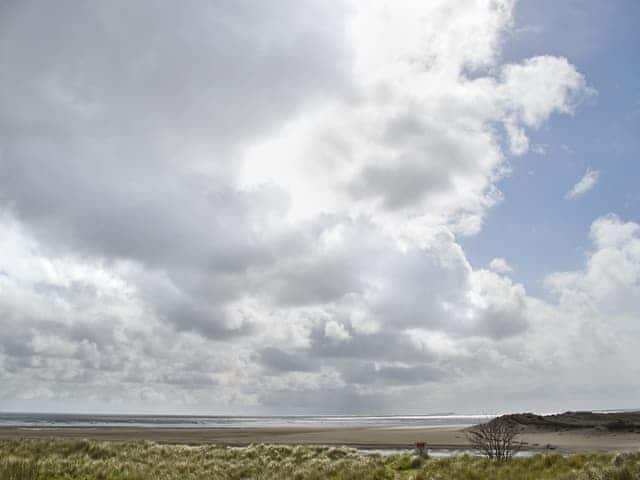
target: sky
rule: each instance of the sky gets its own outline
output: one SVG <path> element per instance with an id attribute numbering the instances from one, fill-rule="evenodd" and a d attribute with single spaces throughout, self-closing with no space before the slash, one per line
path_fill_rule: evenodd
<path id="1" fill-rule="evenodd" d="M 640 4 L 634 1 L 546 0 L 316 1 L 312 0 L 151 2 L 24 1 L 0 2 L 0 411 L 220 414 L 389 414 L 447 412 L 551 411 L 640 407 L 640 162 Z"/>

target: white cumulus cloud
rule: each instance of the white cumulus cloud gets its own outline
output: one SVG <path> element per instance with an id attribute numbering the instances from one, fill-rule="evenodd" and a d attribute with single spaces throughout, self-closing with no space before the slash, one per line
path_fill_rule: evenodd
<path id="1" fill-rule="evenodd" d="M 514 271 L 507 261 L 507 260 L 501 257 L 496 258 L 492 259 L 489 265 L 490 270 L 494 271 L 494 272 L 502 274 L 506 274 Z"/>

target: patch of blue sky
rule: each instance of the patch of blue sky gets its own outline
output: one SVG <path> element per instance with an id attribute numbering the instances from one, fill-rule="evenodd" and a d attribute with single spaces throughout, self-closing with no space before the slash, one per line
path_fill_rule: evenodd
<path id="1" fill-rule="evenodd" d="M 640 29 L 640 2 L 633 0 L 610 2 L 591 0 L 578 1 L 522 0 L 516 5 L 514 30 L 505 41 L 501 62 L 517 62 L 529 57 L 542 54 L 564 56 L 580 71 L 597 94 L 583 100 L 572 115 L 556 115 L 538 131 L 530 132 L 530 151 L 521 157 L 511 157 L 512 173 L 499 184 L 505 200 L 489 211 L 483 229 L 478 235 L 459 239 L 475 268 L 486 266 L 493 257 L 505 257 L 514 268 L 513 279 L 523 283 L 531 294 L 544 295 L 542 281 L 549 273 L 580 268 L 591 246 L 588 234 L 591 223 L 600 216 L 610 213 L 618 214 L 623 220 L 640 221 Z M 598 182 L 591 190 L 574 199 L 564 197 L 589 169 L 599 172 Z"/>

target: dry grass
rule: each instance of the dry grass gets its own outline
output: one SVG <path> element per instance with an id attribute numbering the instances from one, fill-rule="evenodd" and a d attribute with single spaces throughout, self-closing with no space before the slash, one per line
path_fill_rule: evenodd
<path id="1" fill-rule="evenodd" d="M 207 446 L 190 447 L 161 445 L 148 442 L 110 442 L 55 440 L 17 440 L 0 442 L 0 480 L 68 480 L 75 479 L 126 480 L 257 479 L 330 479 L 343 480 L 354 479 L 505 480 L 640 480 L 640 453 L 612 455 L 578 455 L 566 457 L 558 455 L 538 455 L 530 458 L 514 459 L 508 462 L 496 462 L 481 458 L 466 456 L 436 459 L 426 459 L 408 454 L 385 457 L 365 454 L 349 448 L 293 446 L 269 446 L 261 445 L 242 448 Z"/>

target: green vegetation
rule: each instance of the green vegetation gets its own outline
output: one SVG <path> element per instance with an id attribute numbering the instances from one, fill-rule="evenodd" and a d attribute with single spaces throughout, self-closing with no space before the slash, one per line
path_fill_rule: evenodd
<path id="1" fill-rule="evenodd" d="M 151 479 L 155 480 L 280 479 L 346 479 L 513 480 L 553 479 L 562 480 L 635 480 L 640 479 L 640 453 L 611 455 L 597 454 L 568 456 L 554 455 L 539 455 L 529 458 L 518 458 L 502 463 L 483 458 L 466 456 L 435 459 L 406 454 L 387 456 L 365 454 L 351 448 L 259 445 L 245 448 L 163 445 L 147 442 L 99 442 L 83 440 L 16 440 L 0 442 L 0 480 L 69 480 L 73 479 L 94 480 L 134 480 Z"/>
<path id="2" fill-rule="evenodd" d="M 516 426 L 522 431 L 533 427 L 537 429 L 556 431 L 584 429 L 593 429 L 616 432 L 621 431 L 640 432 L 640 412 L 621 412 L 599 413 L 587 411 L 581 412 L 568 412 L 543 416 L 530 413 L 508 414 L 497 418 L 489 422 L 507 423 Z"/>

